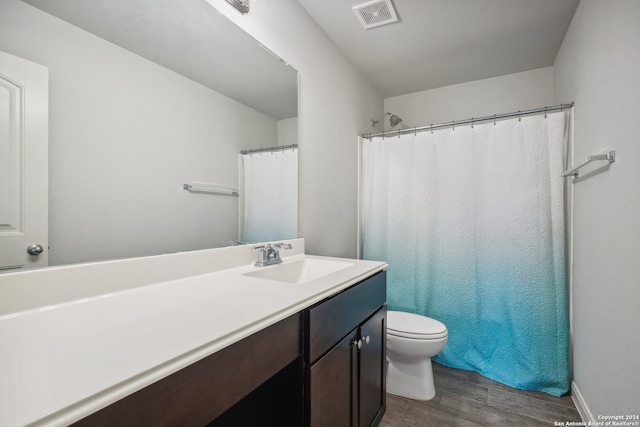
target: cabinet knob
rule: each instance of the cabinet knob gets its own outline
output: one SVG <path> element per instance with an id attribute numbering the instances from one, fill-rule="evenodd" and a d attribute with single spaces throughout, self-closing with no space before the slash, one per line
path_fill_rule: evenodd
<path id="1" fill-rule="evenodd" d="M 369 344 L 370 340 L 370 336 L 365 336 L 367 337 L 361 337 L 363 338 L 357 340 L 353 340 L 351 344 L 355 346 L 357 346 L 358 349 L 361 349 L 363 345 L 363 343 L 365 344 Z"/>

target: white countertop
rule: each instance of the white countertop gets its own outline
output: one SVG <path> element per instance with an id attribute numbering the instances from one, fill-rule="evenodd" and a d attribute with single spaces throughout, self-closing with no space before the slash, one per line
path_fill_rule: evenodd
<path id="1" fill-rule="evenodd" d="M 348 267 L 304 284 L 293 284 L 245 276 L 241 274 L 259 269 L 251 263 L 201 274 L 144 285 L 17 311 L 0 312 L 0 426 L 43 425 L 68 425 L 146 386 L 301 310 L 385 268 L 387 264 L 380 262 L 319 257 L 299 254 L 283 258 L 285 263 L 307 258 L 333 259 L 352 263 Z"/>

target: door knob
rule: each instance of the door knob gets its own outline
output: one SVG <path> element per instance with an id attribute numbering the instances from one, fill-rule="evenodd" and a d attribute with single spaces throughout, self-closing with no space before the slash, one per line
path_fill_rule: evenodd
<path id="1" fill-rule="evenodd" d="M 369 344 L 370 342 L 370 336 L 367 336 L 362 339 L 364 340 L 366 344 Z"/>
<path id="2" fill-rule="evenodd" d="M 39 244 L 32 244 L 27 248 L 27 252 L 31 255 L 36 255 L 36 256 L 42 253 L 44 250 L 43 246 Z"/>

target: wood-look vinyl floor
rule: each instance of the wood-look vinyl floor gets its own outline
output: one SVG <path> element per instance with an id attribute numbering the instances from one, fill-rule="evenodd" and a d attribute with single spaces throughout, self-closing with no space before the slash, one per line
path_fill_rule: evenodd
<path id="1" fill-rule="evenodd" d="M 542 393 L 517 390 L 488 379 L 474 372 L 454 369 L 433 363 L 436 397 L 429 401 L 418 401 L 387 394 L 387 405 L 386 412 L 379 427 L 436 427 L 506 426 L 545 427 L 554 426 L 554 421 L 581 421 L 580 417 L 569 395 L 558 398 Z"/>

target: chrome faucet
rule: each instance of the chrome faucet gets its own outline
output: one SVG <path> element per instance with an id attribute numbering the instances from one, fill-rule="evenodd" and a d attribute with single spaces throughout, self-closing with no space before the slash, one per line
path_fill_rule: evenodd
<path id="1" fill-rule="evenodd" d="M 261 250 L 257 261 L 254 265 L 261 267 L 273 265 L 278 264 L 283 262 L 280 256 L 279 249 L 291 249 L 294 247 L 290 244 L 280 243 L 270 244 L 256 246 L 251 249 L 259 249 Z"/>

